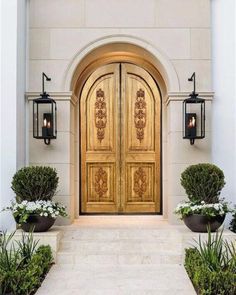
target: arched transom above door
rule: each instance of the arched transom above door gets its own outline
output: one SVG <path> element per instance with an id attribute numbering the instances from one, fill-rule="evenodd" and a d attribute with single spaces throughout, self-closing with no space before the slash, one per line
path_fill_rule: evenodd
<path id="1" fill-rule="evenodd" d="M 161 100 L 159 90 L 152 76 L 144 69 L 133 64 L 125 63 L 114 63 L 98 67 L 87 80 L 82 90 L 80 102 L 81 168 L 81 189 L 80 193 L 82 213 L 159 213 L 161 209 L 161 153 L 160 149 L 161 143 Z"/>

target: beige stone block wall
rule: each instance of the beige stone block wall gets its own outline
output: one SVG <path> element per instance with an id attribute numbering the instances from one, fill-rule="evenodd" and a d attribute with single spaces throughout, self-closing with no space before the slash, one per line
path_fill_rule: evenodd
<path id="1" fill-rule="evenodd" d="M 121 1 L 111 0 L 86 0 L 85 13 L 85 26 L 88 27 L 151 27 L 155 26 L 155 0 L 148 0 L 150 1 L 142 0 L 136 0 L 135 2 L 132 0 Z"/>
<path id="2" fill-rule="evenodd" d="M 179 185 L 179 177 L 181 172 L 188 164 L 211 160 L 211 108 L 210 103 L 207 104 L 206 139 L 197 141 L 191 148 L 188 141 L 182 139 L 182 101 L 192 89 L 192 84 L 187 81 L 188 77 L 195 71 L 197 76 L 197 91 L 202 92 L 208 97 L 212 90 L 211 79 L 211 23 L 210 0 L 128 0 L 124 1 L 106 0 L 30 0 L 29 11 L 29 44 L 28 91 L 36 93 L 41 92 L 41 73 L 44 72 L 52 78 L 51 82 L 46 84 L 46 89 L 49 93 L 60 92 L 63 98 L 64 93 L 72 90 L 65 82 L 68 72 L 73 62 L 79 54 L 100 40 L 108 40 L 115 36 L 117 40 L 124 37 L 132 43 L 142 42 L 147 49 L 152 48 L 157 50 L 173 68 L 179 84 L 179 94 L 167 104 L 168 95 L 173 98 L 173 93 L 169 93 L 164 97 L 163 118 L 163 192 L 164 216 L 176 223 L 176 220 L 172 213 L 176 203 L 185 196 Z M 78 152 L 79 142 L 78 135 L 75 131 L 78 125 L 77 106 L 64 99 L 59 98 L 58 103 L 58 138 L 48 147 L 42 142 L 32 139 L 32 132 L 31 115 L 29 115 L 29 163 L 55 165 L 62 178 L 60 185 L 60 191 L 57 198 L 67 204 L 72 218 L 79 215 L 79 187 Z"/>
<path id="3" fill-rule="evenodd" d="M 211 23 L 210 22 L 210 1 L 206 0 L 156 0 L 156 14 L 157 26 L 162 27 L 191 27 L 189 28 L 196 27 L 210 27 Z"/>
<path id="4" fill-rule="evenodd" d="M 45 27 L 45 28 L 52 27 L 67 27 L 69 28 L 82 26 L 84 23 L 84 8 L 85 0 L 49 0 L 51 1 L 45 0 L 30 0 L 30 7 L 29 16 L 30 26 L 38 28 Z"/>
<path id="5" fill-rule="evenodd" d="M 52 76 L 53 80 L 48 86 L 49 91 L 66 91 L 70 89 L 63 89 L 65 73 L 73 58 L 85 47 L 97 40 L 111 36 L 130 36 L 140 39 L 157 48 L 171 61 L 179 77 L 180 91 L 190 91 L 191 86 L 186 79 L 193 71 L 197 71 L 199 91 L 211 91 L 211 29 L 210 0 L 137 0 L 122 1 L 110 0 L 49 0 L 30 0 L 29 21 L 29 74 L 29 91 L 38 91 L 41 86 L 40 78 L 36 79 L 43 70 Z"/>
<path id="6" fill-rule="evenodd" d="M 191 49 L 191 59 L 200 59 L 205 60 L 211 59 L 211 31 L 210 29 L 202 28 L 198 28 L 196 29 L 194 28 L 190 30 L 191 40 L 191 45 L 190 43 Z"/>

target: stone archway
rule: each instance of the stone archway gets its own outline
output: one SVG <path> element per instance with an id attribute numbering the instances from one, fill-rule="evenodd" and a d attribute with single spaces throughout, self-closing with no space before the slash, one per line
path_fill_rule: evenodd
<path id="1" fill-rule="evenodd" d="M 150 61 L 153 65 L 159 72 L 165 83 L 168 92 L 179 92 L 180 88 L 179 81 L 176 71 L 173 65 L 166 55 L 162 52 L 156 47 L 145 40 L 133 36 L 127 35 L 114 35 L 103 38 L 98 39 L 82 48 L 74 57 L 70 63 L 65 73 L 64 80 L 64 91 L 74 90 L 74 84 L 78 77 L 80 65 L 82 65 L 84 61 L 86 66 L 86 61 L 88 56 L 99 51 L 109 52 L 109 48 L 114 45 L 121 44 L 128 45 L 129 48 L 124 49 L 127 53 L 131 47 L 133 47 L 133 53 L 138 51 L 145 59 Z"/>
<path id="2" fill-rule="evenodd" d="M 162 130 L 161 134 L 163 139 L 161 147 L 162 155 L 162 159 L 161 166 L 164 167 L 161 179 L 162 187 L 162 195 L 166 195 L 165 191 L 167 190 L 165 185 L 167 176 L 165 175 L 166 167 L 165 159 L 166 147 L 166 106 L 165 102 L 167 95 L 167 84 L 158 67 L 159 62 L 156 57 L 147 50 L 139 46 L 122 42 L 116 42 L 103 45 L 94 49 L 85 55 L 74 70 L 73 75 L 71 79 L 70 88 L 73 92 L 74 101 L 78 101 L 85 82 L 93 71 L 99 66 L 117 62 L 123 62 L 135 64 L 146 70 L 154 79 L 157 83 L 162 97 Z M 75 111 L 75 118 L 73 123 L 77 134 L 74 145 L 75 155 L 75 180 L 74 190 L 76 210 L 75 216 L 78 216 L 80 212 L 78 198 L 81 182 L 79 181 L 80 177 L 79 173 L 80 161 L 80 155 L 79 148 L 80 144 L 79 139 L 79 131 L 78 127 L 79 123 L 79 105 L 78 102 Z M 162 212 L 163 216 L 167 217 L 167 199 L 164 197 L 162 206 L 163 208 Z M 178 88 L 178 82 L 176 78 L 175 82 L 171 85 Z M 171 84 L 169 80 L 169 85 Z"/>

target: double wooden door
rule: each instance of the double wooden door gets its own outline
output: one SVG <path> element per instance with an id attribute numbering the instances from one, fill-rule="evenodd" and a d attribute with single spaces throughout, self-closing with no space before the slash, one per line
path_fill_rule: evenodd
<path id="1" fill-rule="evenodd" d="M 80 120 L 81 168 L 80 172 L 81 180 L 81 213 L 151 213 L 160 212 L 160 205 L 161 165 L 160 150 L 161 136 L 160 132 L 161 120 L 161 102 L 159 90 L 151 75 L 141 67 L 126 63 L 115 63 L 100 67 L 90 76 L 83 87 L 80 103 Z"/>

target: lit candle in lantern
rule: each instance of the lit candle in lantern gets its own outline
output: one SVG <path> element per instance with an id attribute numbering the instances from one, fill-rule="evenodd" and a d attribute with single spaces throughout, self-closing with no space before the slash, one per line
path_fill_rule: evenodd
<path id="1" fill-rule="evenodd" d="M 43 122 L 42 133 L 42 137 L 47 138 L 53 136 L 52 119 L 52 117 L 50 113 L 44 113 L 43 116 Z"/>
<path id="2" fill-rule="evenodd" d="M 47 124 L 47 132 L 48 136 L 52 136 L 53 134 L 53 130 L 51 126 L 51 121 L 48 121 Z"/>
<path id="3" fill-rule="evenodd" d="M 190 119 L 188 126 L 190 128 L 196 127 L 195 126 L 195 121 L 196 121 L 194 117 L 192 116 Z"/>
<path id="4" fill-rule="evenodd" d="M 45 117 L 43 121 L 42 131 L 42 135 L 43 137 L 47 137 L 47 120 Z"/>
<path id="5" fill-rule="evenodd" d="M 189 138 L 195 138 L 196 136 L 197 131 L 196 126 L 196 114 L 194 113 L 187 113 L 186 116 L 186 137 Z"/>

